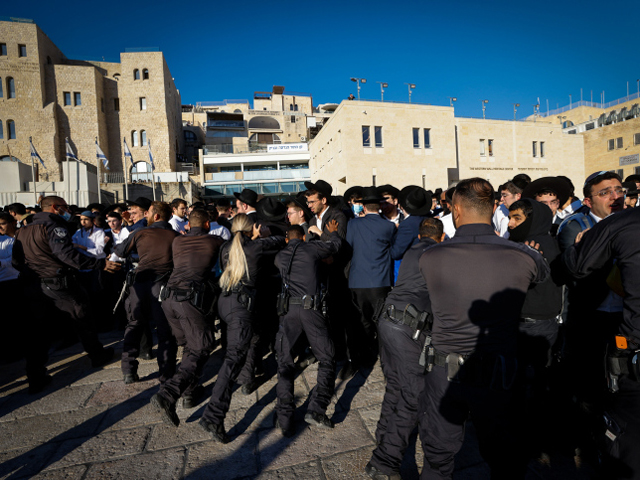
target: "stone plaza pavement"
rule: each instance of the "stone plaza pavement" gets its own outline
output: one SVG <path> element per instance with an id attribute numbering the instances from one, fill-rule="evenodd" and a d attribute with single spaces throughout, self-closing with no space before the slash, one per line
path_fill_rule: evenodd
<path id="1" fill-rule="evenodd" d="M 310 366 L 298 376 L 295 385 L 298 408 L 296 434 L 291 438 L 285 438 L 272 427 L 272 415 L 275 403 L 275 363 L 268 357 L 264 383 L 253 394 L 246 396 L 236 389 L 225 424 L 232 441 L 227 446 L 217 443 L 197 425 L 207 399 L 195 409 L 185 410 L 179 405 L 177 410 L 182 424 L 177 428 L 164 424 L 148 402 L 158 388 L 156 360 L 142 361 L 139 370 L 142 381 L 132 385 L 124 385 L 119 365 L 121 349 L 121 331 L 101 335 L 103 342 L 117 348 L 114 360 L 104 368 L 92 370 L 89 360 L 78 345 L 51 354 L 49 369 L 54 381 L 40 394 L 28 395 L 23 361 L 0 366 L 0 478 L 90 479 L 95 478 L 168 479 L 309 479 L 369 479 L 364 470 L 375 444 L 375 430 L 386 385 L 379 364 L 344 382 L 337 381 L 336 392 L 328 413 L 336 425 L 333 430 L 310 427 L 303 421 L 307 396 L 314 383 L 318 365 Z M 488 469 L 479 455 L 472 428 L 468 428 L 465 444 L 456 459 L 456 479 L 489 479 Z M 403 465 L 403 479 L 417 479 L 422 466 L 422 453 L 414 438 Z M 218 347 L 205 368 L 203 381 L 209 395 L 224 353 Z"/>

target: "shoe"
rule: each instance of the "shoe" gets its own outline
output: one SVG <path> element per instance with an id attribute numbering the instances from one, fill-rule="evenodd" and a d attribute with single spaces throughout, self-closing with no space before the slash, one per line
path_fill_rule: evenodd
<path id="1" fill-rule="evenodd" d="M 324 427 L 325 428 L 334 428 L 333 422 L 325 415 L 327 414 L 323 414 L 316 412 L 307 412 L 304 418 L 305 422 L 311 425 Z"/>
<path id="2" fill-rule="evenodd" d="M 299 369 L 304 369 L 313 364 L 317 363 L 317 359 L 313 353 L 309 352 L 303 356 L 298 362 L 295 366 Z"/>
<path id="3" fill-rule="evenodd" d="M 256 381 L 252 381 L 243 385 L 241 390 L 244 395 L 249 395 L 255 391 L 257 387 L 258 386 Z"/>
<path id="4" fill-rule="evenodd" d="M 396 473 L 389 475 L 385 474 L 378 469 L 369 462 L 365 468 L 365 472 L 374 480 L 401 480 L 401 475 Z"/>
<path id="5" fill-rule="evenodd" d="M 98 368 L 103 366 L 109 363 L 113 359 L 114 353 L 114 347 L 107 347 L 102 350 L 97 356 L 91 359 L 91 363 L 93 368 Z"/>
<path id="6" fill-rule="evenodd" d="M 183 395 L 183 408 L 188 409 L 193 408 L 199 404 L 204 396 L 204 387 L 201 385 L 197 385 L 189 395 Z"/>
<path id="7" fill-rule="evenodd" d="M 126 385 L 135 383 L 140 381 L 139 377 L 137 373 L 132 373 L 134 374 L 125 374 L 123 380 Z"/>
<path id="8" fill-rule="evenodd" d="M 292 437 L 295 432 L 293 426 L 293 424 L 290 424 L 289 428 L 285 429 L 281 426 L 280 421 L 277 415 L 277 414 L 274 413 L 273 422 L 273 426 L 278 429 L 279 429 L 283 436 L 288 438 Z"/>
<path id="9" fill-rule="evenodd" d="M 140 352 L 138 358 L 142 360 L 152 360 L 154 357 L 153 353 L 150 349 L 149 351 Z"/>
<path id="10" fill-rule="evenodd" d="M 159 394 L 155 394 L 151 397 L 150 402 L 157 410 L 162 416 L 162 418 L 165 423 L 172 424 L 177 427 L 181 423 L 177 415 L 175 405 Z"/>
<path id="11" fill-rule="evenodd" d="M 42 391 L 47 386 L 52 382 L 52 376 L 45 373 L 42 377 L 38 377 L 35 379 L 29 379 L 29 383 L 28 392 L 30 394 L 36 394 Z"/>
<path id="12" fill-rule="evenodd" d="M 358 373 L 358 368 L 354 366 L 352 362 L 347 362 L 342 369 L 338 375 L 338 379 L 344 381 L 350 379 Z"/>
<path id="13" fill-rule="evenodd" d="M 212 435 L 213 439 L 219 442 L 224 444 L 229 443 L 230 440 L 225 430 L 224 425 L 220 424 L 215 424 L 206 420 L 202 417 L 199 422 L 200 427 Z"/>

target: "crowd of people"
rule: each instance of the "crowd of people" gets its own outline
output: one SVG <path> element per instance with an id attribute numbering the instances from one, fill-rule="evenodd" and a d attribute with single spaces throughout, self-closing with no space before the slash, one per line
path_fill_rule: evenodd
<path id="1" fill-rule="evenodd" d="M 24 355 L 30 394 L 44 391 L 53 380 L 46 367 L 51 328 L 69 318 L 95 369 L 112 361 L 115 349 L 101 345 L 97 332 L 124 328 L 121 366 L 124 384 L 139 383 L 139 359 L 157 359 L 160 388 L 150 401 L 163 421 L 178 427 L 177 402 L 190 409 L 205 400 L 200 374 L 219 342 L 224 358 L 199 425 L 220 443 L 230 442 L 224 423 L 236 382 L 247 396 L 263 382 L 265 357 L 272 354 L 277 362 L 277 396 L 273 424 L 285 437 L 295 434 L 293 383 L 299 369 L 318 362 L 317 384 L 311 392 L 304 421 L 315 428 L 334 428 L 326 413 L 338 378 L 344 381 L 380 362 L 386 383 L 374 450 L 365 472 L 374 479 L 397 479 L 413 431 L 418 429 L 424 453 L 423 479 L 451 478 L 468 419 L 473 421 L 482 455 L 495 478 L 522 478 L 531 461 L 553 467 L 557 456 L 573 458 L 601 478 L 640 478 L 640 456 L 634 454 L 640 435 L 640 278 L 639 208 L 640 175 L 622 180 L 616 173 L 601 171 L 587 177 L 580 193 L 566 176 L 531 179 L 523 173 L 495 189 L 486 179 L 472 178 L 433 192 L 417 186 L 352 187 L 338 197 L 326 181 L 305 182 L 306 191 L 286 198 L 263 197 L 248 189 L 207 204 L 176 199 L 168 203 L 141 198 L 107 207 L 96 203 L 80 209 L 55 196 L 41 197 L 38 207 L 10 204 L 0 214 L 0 288 L 25 324 L 12 326 L 22 340 L 3 350 L 5 358 Z"/>

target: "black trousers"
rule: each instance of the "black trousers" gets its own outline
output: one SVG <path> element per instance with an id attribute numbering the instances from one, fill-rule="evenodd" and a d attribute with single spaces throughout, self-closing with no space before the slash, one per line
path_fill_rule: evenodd
<path id="1" fill-rule="evenodd" d="M 383 473 L 390 475 L 399 473 L 405 452 L 408 446 L 410 435 L 419 422 L 419 401 L 425 386 L 425 370 L 418 362 L 425 339 L 424 333 L 417 340 L 413 339 L 414 329 L 388 320 L 385 313 L 378 323 L 378 333 L 381 362 L 386 381 L 386 387 L 379 420 L 375 433 L 377 446 L 372 455 L 371 464 Z"/>
<path id="2" fill-rule="evenodd" d="M 282 428 L 286 430 L 290 427 L 295 409 L 294 391 L 295 366 L 292 354 L 293 347 L 300 336 L 305 333 L 314 354 L 319 362 L 316 385 L 311 392 L 308 411 L 324 414 L 331 400 L 335 386 L 335 375 L 334 347 L 330 337 L 326 321 L 320 312 L 313 310 L 306 310 L 300 305 L 291 305 L 286 316 L 281 317 L 279 330 L 276 337 L 276 349 L 278 356 L 278 373 L 276 414 Z"/>
<path id="3" fill-rule="evenodd" d="M 375 363 L 378 355 L 378 347 L 376 325 L 373 320 L 373 316 L 377 305 L 384 301 L 392 287 L 380 287 L 378 288 L 352 288 L 351 291 L 353 303 L 357 310 L 359 315 L 360 327 L 364 330 L 364 335 L 356 335 L 355 338 L 347 338 L 351 360 L 355 365 L 370 364 Z"/>
<path id="4" fill-rule="evenodd" d="M 91 359 L 99 358 L 103 350 L 103 346 L 98 338 L 95 326 L 88 315 L 88 296 L 86 290 L 71 278 L 69 288 L 65 289 L 55 285 L 46 285 L 39 282 L 30 282 L 25 285 L 24 298 L 29 299 L 26 303 L 30 313 L 25 330 L 29 338 L 26 348 L 26 368 L 27 378 L 35 380 L 46 374 L 46 363 L 48 359 L 48 330 L 49 326 L 48 320 L 54 317 L 52 310 L 57 310 L 70 318 L 75 331 L 78 335 L 85 350 Z"/>
<path id="5" fill-rule="evenodd" d="M 205 319 L 205 315 L 188 301 L 179 302 L 172 298 L 168 298 L 161 304 L 178 345 L 184 347 L 182 359 L 177 372 L 161 386 L 159 393 L 174 404 L 183 394 L 189 394 L 197 386 L 203 368 L 207 361 L 215 343 L 214 333 L 210 325 Z"/>
<path id="6" fill-rule="evenodd" d="M 229 409 L 233 386 L 244 364 L 251 341 L 253 316 L 238 302 L 236 293 L 228 296 L 221 295 L 218 302 L 219 316 L 227 326 L 227 345 L 225 357 L 212 392 L 211 398 L 203 413 L 202 418 L 214 424 L 223 424 L 224 420 Z"/>
<path id="7" fill-rule="evenodd" d="M 130 287 L 128 296 L 125 301 L 125 308 L 128 318 L 128 323 L 125 329 L 121 367 L 124 375 L 137 373 L 138 362 L 136 359 L 140 352 L 140 342 L 144 331 L 154 320 L 157 330 L 158 342 L 157 361 L 159 369 L 161 383 L 172 377 L 176 370 L 177 345 L 164 312 L 158 299 L 162 281 L 146 281 L 144 282 L 136 282 Z"/>

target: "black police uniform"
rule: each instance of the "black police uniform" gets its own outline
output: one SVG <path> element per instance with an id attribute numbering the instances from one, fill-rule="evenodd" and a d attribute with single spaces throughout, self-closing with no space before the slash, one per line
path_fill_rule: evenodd
<path id="1" fill-rule="evenodd" d="M 161 287 L 166 284 L 172 268 L 172 242 L 178 234 L 167 221 L 158 221 L 146 228 L 138 229 L 114 249 L 117 256 L 126 257 L 131 253 L 137 253 L 140 257 L 133 284 L 129 288 L 129 294 L 125 301 L 125 311 L 127 312 L 128 322 L 124 335 L 123 349 L 121 367 L 124 375 L 137 375 L 137 370 L 141 336 L 146 325 L 153 319 L 156 325 L 158 338 L 157 362 L 159 367 L 160 380 L 162 384 L 175 373 L 176 366 L 177 344 L 159 300 Z"/>
<path id="2" fill-rule="evenodd" d="M 634 208 L 615 214 L 601 221 L 585 234 L 580 243 L 567 249 L 561 258 L 569 272 L 576 278 L 580 279 L 589 276 L 614 260 L 620 274 L 621 287 L 624 292 L 624 316 L 618 332 L 627 339 L 628 349 L 615 348 L 615 342 L 610 337 L 607 357 L 609 390 L 604 403 L 604 412 L 605 425 L 599 433 L 600 438 L 604 445 L 603 451 L 604 455 L 603 470 L 606 478 L 640 478 L 640 456 L 637 451 L 640 440 L 640 373 L 637 353 L 640 349 L 640 243 L 637 238 L 640 227 L 640 209 Z M 607 325 L 601 325 L 602 331 L 607 332 Z"/>
<path id="3" fill-rule="evenodd" d="M 541 254 L 527 246 L 498 237 L 490 224 L 469 224 L 458 227 L 454 238 L 426 250 L 418 262 L 431 298 L 433 315 L 432 344 L 435 350 L 433 369 L 425 377 L 425 387 L 421 400 L 421 411 L 424 416 L 420 433 L 425 457 L 421 479 L 451 478 L 454 466 L 454 455 L 461 447 L 464 435 L 464 425 L 470 413 L 477 431 L 481 454 L 490 466 L 494 478 L 520 478 L 522 465 L 517 445 L 510 437 L 508 427 L 511 390 L 516 374 L 517 337 L 519 320 L 525 296 L 530 284 L 544 281 L 549 274 L 549 267 Z"/>
<path id="4" fill-rule="evenodd" d="M 208 234 L 208 230 L 200 227 L 192 227 L 187 233 L 176 237 L 172 243 L 173 263 L 173 270 L 166 287 L 166 297 L 162 303 L 162 308 L 177 340 L 177 344 L 184 347 L 181 363 L 176 373 L 161 386 L 159 393 L 173 404 L 182 396 L 189 396 L 198 384 L 198 380 L 213 348 L 215 340 L 214 333 L 206 318 L 207 312 L 203 308 L 213 299 L 205 298 L 215 295 L 207 283 L 210 279 L 211 272 L 217 261 L 220 247 L 225 242 L 222 238 Z"/>
<path id="5" fill-rule="evenodd" d="M 75 280 L 75 274 L 82 269 L 104 269 L 105 260 L 86 256 L 74 249 L 66 222 L 57 214 L 42 212 L 33 215 L 33 222 L 17 230 L 13 250 L 13 264 L 20 273 L 25 286 L 24 296 L 28 300 L 25 304 L 30 311 L 28 321 L 33 324 L 28 333 L 31 337 L 26 348 L 27 374 L 30 384 L 35 386 L 46 378 L 47 340 L 45 329 L 47 319 L 51 318 L 51 308 L 58 309 L 71 317 L 84 348 L 89 355 L 94 366 L 99 366 L 109 360 L 113 354 L 113 349 L 105 350 L 99 340 L 94 327 L 88 317 L 88 295 L 82 285 Z"/>
<path id="6" fill-rule="evenodd" d="M 412 432 L 419 420 L 419 399 L 424 387 L 424 379 L 425 367 L 419 365 L 421 351 L 425 341 L 426 331 L 421 331 L 416 338 L 416 329 L 409 325 L 411 317 L 406 317 L 404 313 L 408 305 L 413 305 L 418 312 L 431 312 L 431 302 L 424 279 L 421 274 L 418 261 L 426 249 L 437 244 L 435 240 L 428 238 L 423 238 L 406 252 L 400 267 L 396 285 L 386 298 L 382 313 L 378 319 L 378 336 L 380 344 L 381 364 L 386 381 L 386 387 L 375 435 L 377 444 L 369 464 L 384 474 L 389 476 L 398 474 Z"/>
<path id="7" fill-rule="evenodd" d="M 276 346 L 278 365 L 278 374 L 276 414 L 281 430 L 288 431 L 291 427 L 295 408 L 294 391 L 295 364 L 292 355 L 293 348 L 300 336 L 305 333 L 314 355 L 319 361 L 316 386 L 311 392 L 308 411 L 324 415 L 329 404 L 335 388 L 335 374 L 334 347 L 329 334 L 327 322 L 322 313 L 321 285 L 319 280 L 318 265 L 321 260 L 335 254 L 341 245 L 341 238 L 335 232 L 330 235 L 329 243 L 319 241 L 307 243 L 299 239 L 290 239 L 287 247 L 276 255 L 275 263 L 288 289 L 289 301 L 287 314 L 280 318 L 280 325 L 276 338 Z"/>
<path id="8" fill-rule="evenodd" d="M 282 249 L 285 245 L 284 237 L 269 237 L 252 240 L 244 235 L 240 236 L 247 263 L 248 271 L 238 287 L 232 291 L 221 292 L 218 303 L 218 312 L 221 319 L 227 326 L 227 347 L 224 361 L 218 373 L 218 377 L 209 402 L 202 415 L 202 420 L 213 425 L 223 425 L 224 419 L 229 408 L 233 386 L 244 364 L 250 345 L 252 334 L 252 324 L 254 320 L 253 307 L 252 303 L 255 297 L 254 289 L 257 281 L 261 274 L 259 266 L 261 257 Z M 234 239 L 223 244 L 221 251 L 221 268 L 223 272 L 229 261 L 229 250 Z"/>

